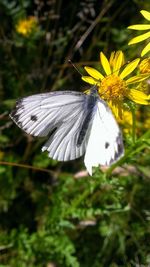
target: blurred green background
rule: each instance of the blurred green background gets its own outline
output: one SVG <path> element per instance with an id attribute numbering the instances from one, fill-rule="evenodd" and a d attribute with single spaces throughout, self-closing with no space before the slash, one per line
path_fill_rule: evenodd
<path id="1" fill-rule="evenodd" d="M 21 131 L 9 118 L 9 114 L 18 98 L 36 93 L 58 90 L 72 90 L 81 91 L 88 89 L 79 74 L 68 62 L 70 58 L 84 75 L 83 66 L 99 67 L 99 52 L 102 51 L 109 56 L 110 52 L 116 50 L 123 50 L 126 54 L 129 61 L 140 55 L 140 46 L 128 47 L 127 43 L 134 33 L 127 30 L 127 26 L 145 21 L 139 12 L 142 8 L 150 11 L 150 5 L 149 0 L 100 0 L 76 0 L 72 1 L 58 0 L 10 0 L 0 0 L 0 139 L 0 267 L 60 267 L 104 267 L 129 266 L 143 267 L 150 266 L 150 159 L 149 150 L 150 140 L 145 138 L 147 147 L 142 150 L 143 143 L 138 142 L 136 155 L 127 158 L 125 166 L 116 168 L 108 177 L 98 169 L 93 177 L 88 177 L 84 170 L 83 159 L 79 159 L 72 162 L 61 163 L 48 158 L 47 153 L 41 153 L 41 147 L 45 140 L 28 136 Z M 127 147 L 133 144 L 129 137 L 126 141 Z M 139 136 L 144 134 L 142 123 Z"/>

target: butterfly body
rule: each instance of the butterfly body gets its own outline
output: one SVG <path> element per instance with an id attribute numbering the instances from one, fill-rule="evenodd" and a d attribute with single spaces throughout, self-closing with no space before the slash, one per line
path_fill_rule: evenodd
<path id="1" fill-rule="evenodd" d="M 66 161 L 78 158 L 85 154 L 84 162 L 90 175 L 92 175 L 92 167 L 100 165 L 110 165 L 121 157 L 124 153 L 123 148 L 122 136 L 119 128 L 113 116 L 111 111 L 107 105 L 99 96 L 96 88 L 90 90 L 88 94 L 79 92 L 69 91 L 62 91 L 39 94 L 23 98 L 17 102 L 15 108 L 10 115 L 10 116 L 18 126 L 28 134 L 35 136 L 49 136 L 48 141 L 43 145 L 42 151 L 48 151 L 49 157 L 61 161 Z"/>

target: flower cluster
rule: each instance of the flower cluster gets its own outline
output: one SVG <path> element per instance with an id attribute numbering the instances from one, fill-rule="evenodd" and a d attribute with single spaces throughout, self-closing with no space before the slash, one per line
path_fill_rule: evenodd
<path id="1" fill-rule="evenodd" d="M 29 36 L 32 32 L 38 25 L 38 22 L 36 17 L 32 16 L 31 17 L 27 17 L 29 18 L 19 20 L 17 24 L 16 25 L 16 32 L 24 36 Z"/>
<path id="2" fill-rule="evenodd" d="M 132 77 L 127 77 L 139 66 L 140 59 L 138 58 L 129 63 L 125 64 L 124 55 L 122 51 L 120 51 L 111 53 L 110 59 L 108 60 L 105 55 L 101 51 L 100 56 L 100 61 L 103 68 L 103 73 L 102 73 L 95 69 L 90 67 L 84 67 L 89 76 L 82 76 L 83 80 L 88 83 L 97 86 L 100 97 L 104 99 L 108 104 L 113 111 L 116 117 L 122 118 L 122 114 L 124 110 L 126 100 L 130 100 L 138 104 L 148 105 L 150 102 L 150 96 L 146 94 L 142 91 L 136 89 L 136 84 L 141 82 L 148 78 L 149 74 L 140 74 L 132 75 Z"/>
<path id="3" fill-rule="evenodd" d="M 150 39 L 150 24 L 138 24 L 136 25 L 132 25 L 128 27 L 128 29 L 139 30 L 143 31 L 148 30 L 147 32 L 136 37 L 130 40 L 129 45 L 138 43 L 143 41 L 147 39 L 147 40 Z M 150 43 L 148 40 L 148 42 L 144 49 L 142 50 L 141 55 L 142 56 L 143 56 L 149 52 L 150 50 Z M 142 13 L 143 17 L 149 21 L 150 21 L 150 12 L 143 10 L 141 10 L 141 15 Z"/>
<path id="4" fill-rule="evenodd" d="M 116 118 L 119 122 L 124 122 L 130 126 L 131 126 L 133 122 L 132 113 L 130 109 L 132 102 L 137 104 L 150 105 L 149 79 L 150 75 L 150 58 L 146 58 L 142 60 L 139 58 L 137 58 L 132 61 L 128 63 L 125 62 L 125 57 L 123 51 L 118 51 L 116 52 L 112 52 L 109 59 L 105 56 L 103 52 L 100 52 L 100 65 L 101 71 L 97 70 L 94 68 L 87 66 L 84 68 L 88 75 L 82 76 L 82 80 L 92 85 L 97 85 L 98 89 L 99 96 L 107 102 L 114 114 Z M 150 31 L 147 32 L 132 39 L 129 43 L 129 45 L 138 43 L 147 39 L 147 41 L 150 36 Z M 129 29 L 140 30 L 150 30 L 150 24 L 138 25 L 133 25 L 128 27 Z M 148 42 L 145 47 L 142 51 L 141 56 L 147 54 L 150 50 L 150 42 Z M 150 12 L 143 10 L 142 9 L 141 13 L 146 20 L 150 21 Z"/>

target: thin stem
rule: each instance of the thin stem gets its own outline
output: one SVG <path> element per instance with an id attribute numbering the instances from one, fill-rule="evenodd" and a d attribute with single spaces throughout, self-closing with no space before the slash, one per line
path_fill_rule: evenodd
<path id="1" fill-rule="evenodd" d="M 29 165 L 17 163 L 11 162 L 0 161 L 0 165 L 11 166 L 19 167 L 22 168 L 31 169 L 35 171 L 48 172 L 46 173 L 52 174 L 54 173 L 50 170 L 42 168 L 36 167 Z"/>
<path id="2" fill-rule="evenodd" d="M 136 112 L 135 108 L 132 108 L 132 138 L 134 144 L 136 140 Z"/>

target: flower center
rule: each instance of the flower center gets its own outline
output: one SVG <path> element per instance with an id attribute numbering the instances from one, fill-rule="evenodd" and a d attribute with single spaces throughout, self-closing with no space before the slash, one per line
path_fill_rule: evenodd
<path id="1" fill-rule="evenodd" d="M 122 80 L 121 79 L 120 77 L 113 74 L 108 76 L 102 80 L 99 89 L 99 93 L 102 98 L 109 101 L 110 100 L 123 100 L 124 96 L 125 96 L 127 91 L 126 82 Z"/>

